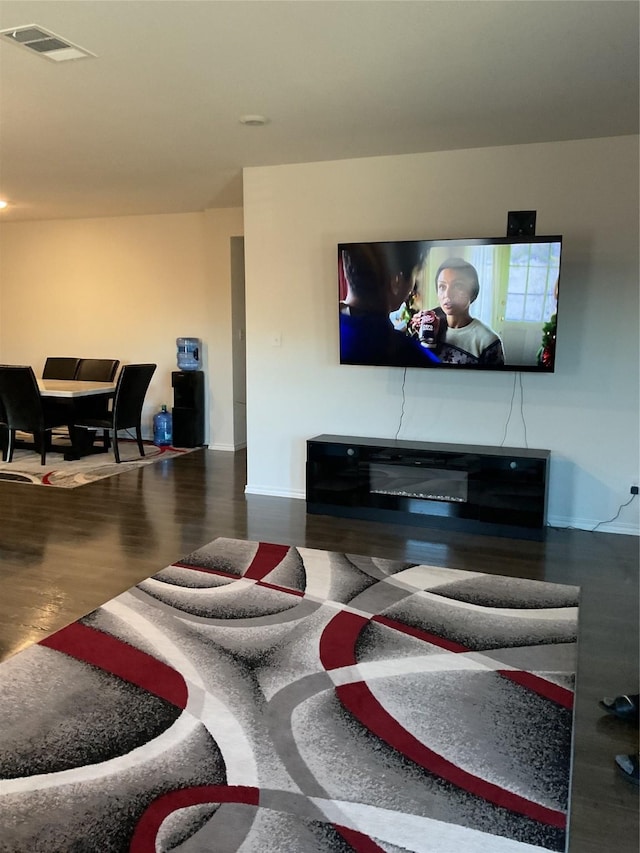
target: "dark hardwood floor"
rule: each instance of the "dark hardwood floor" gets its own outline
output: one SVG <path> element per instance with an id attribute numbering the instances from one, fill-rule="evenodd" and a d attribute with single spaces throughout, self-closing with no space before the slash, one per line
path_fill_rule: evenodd
<path id="1" fill-rule="evenodd" d="M 638 789 L 617 775 L 613 755 L 638 750 L 638 730 L 603 715 L 597 703 L 600 696 L 638 691 L 639 539 L 630 536 L 550 529 L 545 542 L 477 536 L 419 528 L 306 515 L 304 500 L 244 495 L 246 454 L 199 450 L 181 458 L 162 462 L 72 490 L 0 482 L 0 660 L 39 640 L 199 546 L 219 536 L 260 540 L 398 559 L 581 586 L 581 609 L 569 853 L 638 853 Z"/>

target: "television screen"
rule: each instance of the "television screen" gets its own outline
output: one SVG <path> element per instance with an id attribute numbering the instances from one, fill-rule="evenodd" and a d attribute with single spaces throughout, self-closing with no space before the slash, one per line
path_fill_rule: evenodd
<path id="1" fill-rule="evenodd" d="M 347 364 L 389 366 L 554 372 L 555 362 L 556 329 L 562 236 L 534 237 L 517 237 L 345 243 L 338 244 L 340 363 Z"/>

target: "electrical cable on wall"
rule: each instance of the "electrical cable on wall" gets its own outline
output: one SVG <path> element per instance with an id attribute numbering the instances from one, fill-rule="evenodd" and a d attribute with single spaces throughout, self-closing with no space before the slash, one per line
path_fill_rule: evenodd
<path id="1" fill-rule="evenodd" d="M 525 448 L 528 448 L 527 428 L 524 413 L 524 393 L 522 381 L 522 372 L 514 373 L 512 393 L 510 401 L 509 412 L 505 424 L 503 437 L 500 446 L 504 446 L 505 441 L 510 420 L 512 415 L 516 391 L 516 379 L 519 379 L 520 399 L 520 412 L 524 433 L 524 444 Z"/>
<path id="2" fill-rule="evenodd" d="M 598 522 L 593 528 L 589 528 L 587 532 L 595 532 L 600 525 L 611 523 L 616 520 L 617 520 L 623 508 L 631 504 L 638 495 L 634 494 L 625 502 L 620 505 L 616 513 L 612 518 Z M 558 526 L 548 525 L 555 530 L 580 530 L 581 528 L 570 525 L 566 526 Z"/>
<path id="3" fill-rule="evenodd" d="M 524 437 L 524 444 L 525 448 L 528 448 L 527 428 L 524 413 L 524 394 L 522 380 L 522 374 L 520 371 L 518 375 L 520 391 L 520 408 L 521 420 L 523 425 Z"/>
<path id="4" fill-rule="evenodd" d="M 402 402 L 400 418 L 398 428 L 396 432 L 394 440 L 397 440 L 401 428 L 404 415 L 405 407 L 405 385 L 407 372 L 407 368 L 405 366 L 403 373 L 403 379 L 401 388 L 402 394 Z"/>
<path id="5" fill-rule="evenodd" d="M 516 376 L 514 373 L 513 381 L 513 385 L 508 414 L 505 424 L 503 437 L 500 446 L 504 446 L 506 438 L 509 423 L 511 418 L 513 407 L 514 400 L 515 396 L 516 382 Z"/>
<path id="6" fill-rule="evenodd" d="M 594 527 L 590 529 L 590 532 L 594 532 L 600 525 L 605 524 L 611 523 L 616 520 L 619 516 L 623 508 L 624 508 L 633 502 L 633 501 L 637 496 L 636 494 L 632 494 L 630 498 L 625 502 L 620 505 L 616 513 L 612 518 L 598 522 Z"/>

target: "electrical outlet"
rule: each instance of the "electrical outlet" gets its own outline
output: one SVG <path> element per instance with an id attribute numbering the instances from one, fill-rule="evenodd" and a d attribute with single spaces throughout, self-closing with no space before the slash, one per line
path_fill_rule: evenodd
<path id="1" fill-rule="evenodd" d="M 639 487 L 636 485 L 632 485 L 630 488 L 630 494 L 634 495 L 638 495 L 639 491 Z"/>

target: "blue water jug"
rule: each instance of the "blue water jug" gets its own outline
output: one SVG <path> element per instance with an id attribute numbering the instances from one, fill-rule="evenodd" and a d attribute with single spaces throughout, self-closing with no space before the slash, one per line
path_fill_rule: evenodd
<path id="1" fill-rule="evenodd" d="M 179 369 L 185 371 L 200 369 L 201 363 L 201 352 L 200 339 L 189 337 L 181 337 L 176 339 L 177 351 L 177 364 Z"/>
<path id="2" fill-rule="evenodd" d="M 172 444 L 172 415 L 167 410 L 167 406 L 162 404 L 161 411 L 154 415 L 153 422 L 154 445 L 159 446 L 166 446 Z"/>

